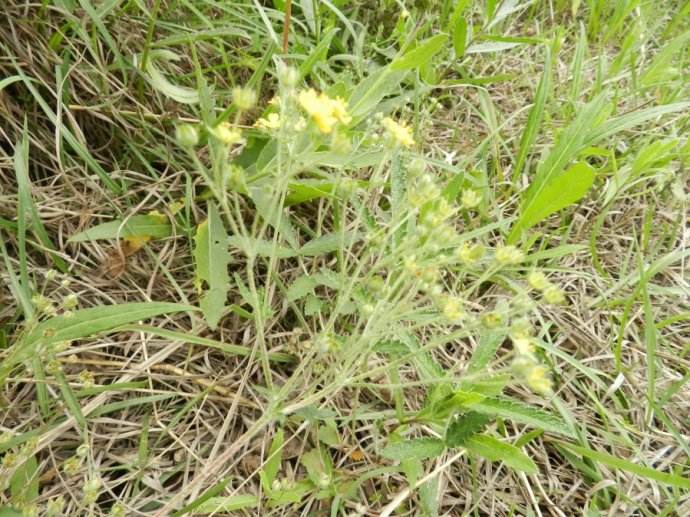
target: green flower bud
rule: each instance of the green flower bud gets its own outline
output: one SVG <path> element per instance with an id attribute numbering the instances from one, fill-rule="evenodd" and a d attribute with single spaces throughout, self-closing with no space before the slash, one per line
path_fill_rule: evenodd
<path id="1" fill-rule="evenodd" d="M 181 124 L 176 127 L 176 139 L 182 146 L 187 147 L 192 147 L 196 146 L 199 142 L 199 132 L 198 128 L 194 125 L 188 124 Z"/>

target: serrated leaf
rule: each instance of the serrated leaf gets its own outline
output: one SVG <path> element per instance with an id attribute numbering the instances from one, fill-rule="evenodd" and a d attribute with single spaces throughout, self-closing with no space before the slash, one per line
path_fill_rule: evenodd
<path id="1" fill-rule="evenodd" d="M 428 62 L 443 47 L 449 37 L 443 33 L 438 35 L 433 36 L 422 42 L 415 48 L 407 52 L 402 56 L 394 60 L 390 66 L 391 70 L 401 71 L 416 68 Z"/>
<path id="2" fill-rule="evenodd" d="M 477 455 L 492 461 L 501 461 L 511 468 L 529 473 L 533 473 L 537 472 L 537 468 L 534 462 L 525 454 L 516 447 L 512 445 L 487 435 L 475 435 L 468 439 L 464 446 L 470 453 Z"/>
<path id="3" fill-rule="evenodd" d="M 472 411 L 470 411 L 459 416 L 451 422 L 446 432 L 445 442 L 448 447 L 456 447 L 463 446 L 468 439 L 474 435 L 481 433 L 491 419 L 488 415 Z"/>
<path id="4" fill-rule="evenodd" d="M 304 316 L 312 316 L 318 314 L 324 306 L 324 303 L 321 299 L 314 295 L 308 295 L 306 299 L 304 310 Z"/>
<path id="5" fill-rule="evenodd" d="M 504 418 L 516 422 L 525 424 L 548 431 L 561 434 L 572 437 L 575 435 L 562 419 L 553 414 L 518 401 L 504 397 L 499 398 L 486 398 L 470 406 L 472 410 L 490 415 Z"/>
<path id="6" fill-rule="evenodd" d="M 520 232 L 526 230 L 543 221 L 549 216 L 575 203 L 584 197 L 590 189 L 594 181 L 595 175 L 594 169 L 586 163 L 582 162 L 573 165 L 566 171 L 552 177 L 544 187 L 540 189 L 537 193 L 524 208 L 513 228 L 512 232 Z"/>
<path id="7" fill-rule="evenodd" d="M 60 315 L 49 319 L 39 324 L 11 349 L 9 356 L 3 362 L 0 371 L 0 385 L 2 385 L 6 376 L 13 367 L 32 356 L 39 344 L 45 347 L 61 342 L 80 339 L 111 330 L 123 325 L 157 316 L 162 314 L 196 310 L 196 307 L 164 302 L 144 302 L 138 303 L 120 304 L 96 307 L 74 311 L 70 316 Z"/>
<path id="8" fill-rule="evenodd" d="M 86 230 L 71 236 L 67 242 L 83 242 L 87 241 L 119 238 L 123 239 L 141 237 L 147 237 L 155 239 L 169 237 L 172 233 L 172 228 L 170 223 L 166 217 L 161 215 L 138 215 L 127 218 L 124 221 L 120 219 L 97 225 Z"/>
<path id="9" fill-rule="evenodd" d="M 302 298 L 310 294 L 312 294 L 314 289 L 318 283 L 314 277 L 307 275 L 302 275 L 293 282 L 288 289 L 287 296 L 288 301 L 294 301 Z"/>
<path id="10" fill-rule="evenodd" d="M 226 303 L 230 280 L 228 272 L 228 266 L 231 257 L 228 248 L 228 237 L 217 209 L 214 203 L 208 202 L 208 219 L 198 226 L 195 238 L 195 244 L 194 255 L 197 279 L 206 283 L 208 288 L 201 299 L 200 306 L 210 327 L 215 329 L 223 313 Z"/>
<path id="11" fill-rule="evenodd" d="M 421 460 L 436 457 L 443 453 L 445 446 L 443 440 L 432 438 L 419 438 L 410 440 L 388 443 L 381 452 L 381 456 L 389 459 L 398 461 L 405 460 Z"/>

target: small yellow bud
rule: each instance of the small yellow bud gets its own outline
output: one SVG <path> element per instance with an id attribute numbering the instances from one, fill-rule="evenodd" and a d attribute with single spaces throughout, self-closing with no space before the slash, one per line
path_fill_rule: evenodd
<path id="1" fill-rule="evenodd" d="M 544 273 L 537 271 L 531 271 L 527 277 L 528 284 L 533 288 L 537 290 L 541 291 L 547 288 L 550 284 Z"/>
<path id="2" fill-rule="evenodd" d="M 454 297 L 446 297 L 441 303 L 441 307 L 443 314 L 449 321 L 454 322 L 459 321 L 465 317 L 465 313 L 462 309 L 462 303 L 458 298 Z"/>
<path id="3" fill-rule="evenodd" d="M 94 374 L 88 370 L 84 370 L 79 373 L 79 379 L 85 388 L 93 387 L 95 383 L 95 379 Z"/>
<path id="4" fill-rule="evenodd" d="M 478 243 L 472 244 L 465 242 L 456 250 L 457 257 L 466 265 L 472 265 L 482 258 L 485 252 L 484 246 Z"/>
<path id="5" fill-rule="evenodd" d="M 565 300 L 565 295 L 562 289 L 554 285 L 550 285 L 544 290 L 543 294 L 544 298 L 548 303 L 553 304 L 562 304 Z"/>
<path id="6" fill-rule="evenodd" d="M 257 95 L 255 91 L 249 88 L 241 87 L 235 87 L 232 91 L 232 99 L 234 104 L 241 110 L 245 111 L 251 109 L 256 103 L 257 99 Z"/>
<path id="7" fill-rule="evenodd" d="M 551 392 L 552 384 L 548 374 L 547 368 L 541 365 L 534 365 L 527 371 L 526 378 L 527 385 L 536 392 L 543 395 Z"/>
<path id="8" fill-rule="evenodd" d="M 482 199 L 481 195 L 476 191 L 471 189 L 467 189 L 462 192 L 461 200 L 462 206 L 467 209 L 471 209 L 477 207 L 481 203 Z"/>
<path id="9" fill-rule="evenodd" d="M 71 309 L 75 308 L 78 304 L 78 296 L 75 294 L 71 293 L 64 298 L 63 303 L 63 307 L 67 309 Z"/>
<path id="10" fill-rule="evenodd" d="M 534 345 L 533 347 L 532 339 L 525 337 L 521 337 L 517 338 L 512 339 L 515 350 L 518 355 L 527 355 L 531 354 L 534 350 Z"/>
<path id="11" fill-rule="evenodd" d="M 482 316 L 482 324 L 486 327 L 490 329 L 496 328 L 502 324 L 503 318 L 500 313 L 496 312 L 497 311 L 492 311 L 487 313 Z"/>
<path id="12" fill-rule="evenodd" d="M 514 246 L 512 245 L 508 245 L 497 248 L 495 252 L 495 257 L 497 262 L 502 265 L 513 265 L 521 263 L 524 259 L 525 256 L 523 252 Z"/>

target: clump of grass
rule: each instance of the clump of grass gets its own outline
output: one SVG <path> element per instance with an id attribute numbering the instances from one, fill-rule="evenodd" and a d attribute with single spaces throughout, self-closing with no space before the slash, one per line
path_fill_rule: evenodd
<path id="1" fill-rule="evenodd" d="M 687 88 L 683 74 L 687 39 L 673 10 L 656 13 L 647 3 L 557 2 L 548 9 L 508 2 L 416 4 L 293 4 L 289 26 L 281 4 L 241 2 L 190 7 L 80 4 L 81 13 L 67 1 L 50 10 L 12 5 L 2 23 L 2 132 L 0 250 L 7 285 L 0 332 L 3 409 L 0 427 L 2 510 L 12 515 L 326 514 L 332 515 L 574 513 L 682 515 L 687 504 L 687 423 L 680 408 L 687 393 L 684 220 L 687 161 Z M 284 29 L 289 53 L 279 56 Z M 31 36 L 30 53 L 17 35 Z"/>

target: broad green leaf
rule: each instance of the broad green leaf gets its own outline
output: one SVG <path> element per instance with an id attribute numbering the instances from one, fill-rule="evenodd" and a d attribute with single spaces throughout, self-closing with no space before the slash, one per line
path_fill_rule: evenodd
<path id="1" fill-rule="evenodd" d="M 230 512 L 243 510 L 256 507 L 259 503 L 259 499 L 256 495 L 244 494 L 245 495 L 223 496 L 211 497 L 196 508 L 194 514 L 212 514 L 217 515 L 221 512 Z"/>
<path id="2" fill-rule="evenodd" d="M 292 249 L 280 245 L 271 241 L 236 235 L 232 235 L 227 239 L 230 246 L 235 247 L 239 249 L 248 256 L 253 256 L 257 255 L 266 257 L 275 256 L 278 258 L 289 258 L 297 256 L 298 252 Z"/>
<path id="3" fill-rule="evenodd" d="M 61 315 L 53 317 L 39 324 L 35 328 L 12 347 L 9 354 L 0 367 L 0 386 L 4 384 L 7 374 L 19 363 L 30 358 L 36 351 L 38 346 L 48 347 L 56 343 L 84 338 L 114 329 L 123 325 L 163 314 L 185 311 L 193 311 L 197 308 L 174 303 L 160 302 L 144 302 L 140 303 L 119 304 L 96 307 L 74 311 L 70 316 Z"/>
<path id="4" fill-rule="evenodd" d="M 462 16 L 458 16 L 453 29 L 453 42 L 456 58 L 461 58 L 465 53 L 467 41 L 468 26 L 466 18 Z"/>
<path id="5" fill-rule="evenodd" d="M 486 414 L 500 417 L 528 425 L 548 431 L 561 434 L 571 437 L 575 435 L 562 419 L 553 414 L 518 401 L 503 397 L 501 398 L 486 398 L 470 406 L 472 410 Z"/>
<path id="6" fill-rule="evenodd" d="M 685 101 L 665 105 L 657 106 L 627 113 L 606 121 L 594 128 L 585 144 L 592 145 L 598 141 L 609 137 L 619 132 L 671 113 L 688 111 L 690 108 L 690 101 Z"/>
<path id="7" fill-rule="evenodd" d="M 165 49 L 158 49 L 150 51 L 145 67 L 145 78 L 153 88 L 168 97 L 182 104 L 197 104 L 200 100 L 199 92 L 197 90 L 173 84 L 163 74 L 156 65 L 156 61 L 177 61 L 181 59 L 180 55 L 172 51 Z"/>
<path id="8" fill-rule="evenodd" d="M 381 452 L 381 456 L 389 459 L 398 461 L 405 460 L 421 460 L 436 457 L 443 453 L 445 446 L 443 440 L 432 438 L 419 438 L 410 440 L 388 443 Z"/>
<path id="9" fill-rule="evenodd" d="M 23 513 L 11 507 L 7 506 L 0 506 L 0 517 L 23 517 Z"/>
<path id="10" fill-rule="evenodd" d="M 581 162 L 573 165 L 566 171 L 551 177 L 548 183 L 542 188 L 538 192 L 523 209 L 511 232 L 511 236 L 526 230 L 543 221 L 549 216 L 575 203 L 584 197 L 590 189 L 594 181 L 595 171 L 590 165 Z"/>
<path id="11" fill-rule="evenodd" d="M 214 203 L 208 202 L 208 218 L 198 226 L 195 238 L 194 261 L 195 259 L 197 281 L 206 283 L 207 289 L 201 299 L 200 307 L 210 327 L 215 329 L 223 313 L 226 303 L 230 282 L 228 267 L 231 258 L 228 248 L 228 237 L 217 209 Z"/>
<path id="12" fill-rule="evenodd" d="M 382 100 L 393 93 L 400 85 L 408 71 L 393 70 L 390 65 L 382 68 L 360 82 L 354 90 L 349 100 L 350 113 L 353 118 L 353 125 L 362 120 L 374 110 L 378 108 Z"/>
<path id="13" fill-rule="evenodd" d="M 445 442 L 446 446 L 451 448 L 463 446 L 469 438 L 483 431 L 491 419 L 488 415 L 472 411 L 470 411 L 459 416 L 453 420 L 446 431 Z"/>
<path id="14" fill-rule="evenodd" d="M 690 490 L 690 478 L 679 475 L 664 472 L 637 464 L 609 454 L 576 445 L 558 441 L 559 445 L 575 453 L 610 467 L 630 472 L 644 478 L 656 481 L 665 484 L 682 488 L 686 490 Z"/>
<path id="15" fill-rule="evenodd" d="M 395 59 L 390 66 L 392 70 L 408 70 L 416 68 L 426 63 L 439 51 L 443 48 L 448 38 L 446 34 L 438 34 L 422 42 L 415 48 L 407 52 L 402 56 Z"/>
<path id="16" fill-rule="evenodd" d="M 277 490 L 273 490 L 268 494 L 269 500 L 269 506 L 272 507 L 279 506 L 291 503 L 299 503 L 308 492 L 314 490 L 314 484 L 308 480 L 300 480 L 295 485 L 288 488 Z"/>
<path id="17" fill-rule="evenodd" d="M 154 239 L 158 239 L 168 237 L 172 234 L 172 228 L 170 223 L 166 217 L 161 215 L 135 215 L 124 220 L 116 220 L 100 224 L 81 232 L 71 236 L 67 242 L 83 242 L 87 241 L 119 238 L 124 239 L 136 237 L 149 237 Z"/>
<path id="18" fill-rule="evenodd" d="M 533 461 L 519 449 L 514 446 L 487 435 L 476 435 L 469 438 L 464 445 L 468 452 L 482 457 L 492 461 L 501 461 L 511 468 L 529 473 L 533 473 L 537 472 L 537 468 Z"/>

